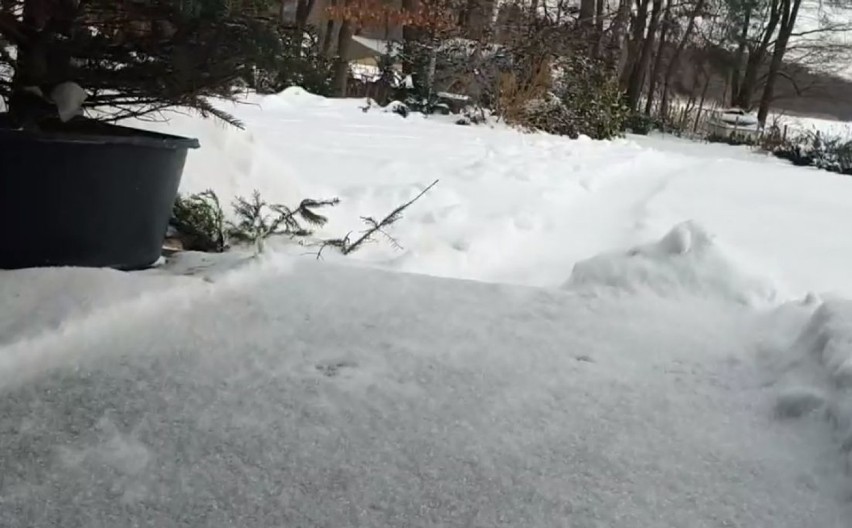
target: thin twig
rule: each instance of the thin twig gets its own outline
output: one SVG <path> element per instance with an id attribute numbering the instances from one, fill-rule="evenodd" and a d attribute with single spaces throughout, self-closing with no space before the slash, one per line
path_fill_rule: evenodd
<path id="1" fill-rule="evenodd" d="M 419 199 L 440 181 L 436 180 L 411 200 L 401 205 L 392 211 L 379 222 L 369 219 L 368 223 L 372 226 L 367 230 L 354 242 L 342 248 L 342 254 L 347 255 L 358 249 L 364 242 L 377 232 L 382 230 L 383 227 L 392 223 L 399 219 L 401 213 Z"/>

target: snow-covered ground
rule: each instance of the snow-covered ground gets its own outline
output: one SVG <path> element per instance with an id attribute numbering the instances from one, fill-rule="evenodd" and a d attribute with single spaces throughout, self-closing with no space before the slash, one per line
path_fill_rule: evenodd
<path id="1" fill-rule="evenodd" d="M 510 129 L 448 125 L 447 121 L 414 115 L 407 119 L 379 111 L 362 112 L 360 101 L 330 101 L 293 89 L 278 95 L 251 99 L 252 104 L 229 108 L 248 124 L 247 132 L 180 115 L 158 129 L 198 136 L 204 148 L 189 158 L 183 185 L 184 193 L 213 188 L 224 201 L 257 190 L 269 201 L 296 204 L 302 197 L 342 199 L 321 236 L 339 236 L 361 228 L 361 216 L 383 216 L 438 178 L 441 182 L 412 209 L 393 231 L 403 250 L 379 242 L 355 254 L 353 258 L 385 269 L 492 282 L 554 287 L 566 282 L 574 263 L 606 251 L 625 249 L 660 238 L 677 224 L 691 219 L 717 238 L 717 244 L 738 266 L 767 277 L 782 299 L 801 297 L 809 292 L 835 291 L 852 296 L 852 277 L 848 272 L 852 250 L 852 238 L 838 235 L 842 226 L 852 224 L 852 186 L 849 179 L 821 171 L 797 168 L 777 159 L 756 155 L 745 149 L 666 138 L 633 136 L 615 141 L 568 140 L 542 134 L 520 134 Z"/>
<path id="2" fill-rule="evenodd" d="M 795 116 L 781 116 L 779 119 L 779 126 L 787 125 L 789 133 L 814 132 L 818 131 L 830 137 L 839 137 L 846 141 L 852 140 L 852 123 L 844 121 L 807 117 Z"/>
<path id="3" fill-rule="evenodd" d="M 503 127 L 463 127 L 443 120 L 359 110 L 357 101 L 330 101 L 292 90 L 233 109 L 249 126 L 243 132 L 182 115 L 157 128 L 199 137 L 204 148 L 190 155 L 183 186 L 185 193 L 213 187 L 224 200 L 257 189 L 271 202 L 295 203 L 305 196 L 341 198 L 321 236 L 339 236 L 359 227 L 360 216 L 385 214 L 439 178 L 440 182 L 391 230 L 404 249 L 379 242 L 346 259 L 326 252 L 323 262 L 282 241 L 262 256 L 181 254 L 158 269 L 129 274 L 103 270 L 0 271 L 0 424 L 0 526 L 483 527 L 848 527 L 852 521 L 852 393 L 852 283 L 852 241 L 843 232 L 852 219 L 852 178 L 796 167 L 738 148 L 653 137 L 600 142 L 521 134 Z"/>

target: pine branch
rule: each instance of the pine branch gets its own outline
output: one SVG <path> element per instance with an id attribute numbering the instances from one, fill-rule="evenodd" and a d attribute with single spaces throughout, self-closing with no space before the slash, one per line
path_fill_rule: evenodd
<path id="1" fill-rule="evenodd" d="M 312 211 L 311 208 L 319 208 L 329 206 L 335 206 L 341 202 L 337 197 L 329 200 L 320 200 L 306 199 L 301 202 L 296 212 L 298 213 L 300 217 L 310 224 L 320 227 L 324 226 L 327 222 L 327 218 Z"/>
<path id="2" fill-rule="evenodd" d="M 194 194 L 186 198 L 179 195 L 174 205 L 172 217 L 170 223 L 178 232 L 186 249 L 194 249 L 203 251 L 224 252 L 227 248 L 227 236 L 225 230 L 224 214 L 216 194 L 211 190 L 206 190 L 200 193 Z"/>
<path id="3" fill-rule="evenodd" d="M 347 255 L 357 250 L 376 233 L 380 232 L 391 240 L 396 247 L 401 247 L 395 240 L 382 230 L 402 218 L 402 213 L 435 186 L 440 180 L 436 180 L 411 200 L 399 206 L 391 212 L 380 221 L 368 217 L 363 220 L 370 226 L 367 230 L 363 232 L 359 238 L 350 244 L 346 244 L 340 247 L 343 254 Z M 348 236 L 342 240 L 348 240 Z"/>
<path id="4" fill-rule="evenodd" d="M 217 108 L 204 98 L 196 97 L 187 105 L 191 108 L 199 112 L 202 117 L 206 118 L 212 116 L 230 125 L 240 129 L 245 129 L 245 124 L 240 120 L 234 116 L 224 111 Z"/>

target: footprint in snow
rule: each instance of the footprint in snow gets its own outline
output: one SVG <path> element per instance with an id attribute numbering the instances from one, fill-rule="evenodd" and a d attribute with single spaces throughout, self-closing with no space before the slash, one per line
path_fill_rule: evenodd
<path id="1" fill-rule="evenodd" d="M 356 362 L 348 360 L 340 360 L 338 361 L 334 361 L 317 364 L 315 367 L 320 373 L 329 378 L 337 376 L 342 369 L 355 368 L 359 365 Z"/>

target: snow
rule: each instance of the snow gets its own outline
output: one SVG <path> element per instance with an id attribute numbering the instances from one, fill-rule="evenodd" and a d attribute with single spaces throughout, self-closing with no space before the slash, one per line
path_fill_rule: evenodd
<path id="1" fill-rule="evenodd" d="M 718 300 L 586 297 L 577 294 L 330 266 L 278 256 L 251 262 L 221 275 L 208 269 L 211 282 L 188 276 L 152 305 L 148 294 L 116 303 L 107 289 L 93 294 L 111 306 L 86 315 L 68 314 L 75 322 L 59 333 L 51 331 L 5 346 L 2 386 L 0 444 L 3 485 L 0 526 L 202 525 L 207 526 L 729 526 L 849 526 L 839 499 L 838 469 L 817 464 L 814 445 L 802 445 L 772 413 L 772 390 L 760 386 L 749 330 L 754 313 Z M 6 278 L 35 293 L 54 291 L 32 272 L 7 272 Z M 123 290 L 140 290 L 172 271 L 120 275 Z M 90 272 L 65 270 L 70 290 L 79 276 Z"/>
<path id="2" fill-rule="evenodd" d="M 615 141 L 569 140 L 540 134 L 520 134 L 503 126 L 449 126 L 446 120 L 362 110 L 361 100 L 326 100 L 293 88 L 278 95 L 249 98 L 247 104 L 226 107 L 247 123 L 246 132 L 179 115 L 158 130 L 198 137 L 204 150 L 190 155 L 182 186 L 184 193 L 213 188 L 226 203 L 236 195 L 248 196 L 256 188 L 267 201 L 295 204 L 304 197 L 342 199 L 319 236 L 337 238 L 361 227 L 361 216 L 383 216 L 439 178 L 440 183 L 412 208 L 392 232 L 404 249 L 400 251 L 387 244 L 376 243 L 353 255 L 351 259 L 384 269 L 482 281 L 559 288 L 577 262 L 605 252 L 624 250 L 659 239 L 681 222 L 693 221 L 725 246 L 727 254 L 740 265 L 768 277 L 782 298 L 798 298 L 810 292 L 832 291 L 852 296 L 852 280 L 847 272 L 852 254 L 852 238 L 837 235 L 838 226 L 852 225 L 852 186 L 846 177 L 812 169 L 802 169 L 746 149 L 666 138 L 633 136 Z"/>
<path id="3" fill-rule="evenodd" d="M 602 287 L 625 291 L 632 294 L 650 291 L 662 296 L 695 296 L 719 298 L 732 302 L 753 306 L 774 304 L 776 296 L 773 286 L 757 276 L 748 276 L 725 256 L 708 234 L 699 226 L 689 221 L 677 226 L 658 242 L 639 246 L 623 253 L 602 254 L 576 264 L 565 289 L 594 290 Z"/>
<path id="4" fill-rule="evenodd" d="M 788 125 L 788 133 L 819 132 L 830 137 L 838 137 L 846 141 L 852 139 L 852 126 L 851 122 L 807 117 L 797 117 L 785 116 L 780 118 L 780 126 Z"/>
<path id="5" fill-rule="evenodd" d="M 342 526 L 803 527 L 847 528 L 852 520 L 852 478 L 852 300 L 852 241 L 841 235 L 851 218 L 852 179 L 797 167 L 743 149 L 656 136 L 597 141 L 518 133 L 502 125 L 457 127 L 447 119 L 362 110 L 363 101 L 332 101 L 293 89 L 228 108 L 248 125 L 244 132 L 185 114 L 144 126 L 199 137 L 203 148 L 189 156 L 182 191 L 216 190 L 223 202 L 258 189 L 268 201 L 294 204 L 303 198 L 342 198 L 318 236 L 339 236 L 359 228 L 361 216 L 382 216 L 440 179 L 390 232 L 404 248 L 379 241 L 344 259 L 328 250 L 319 261 L 303 246 L 275 240 L 261 256 L 238 250 L 221 256 L 183 253 L 144 273 L 54 268 L 0 272 L 0 350 L 0 526 Z"/>

